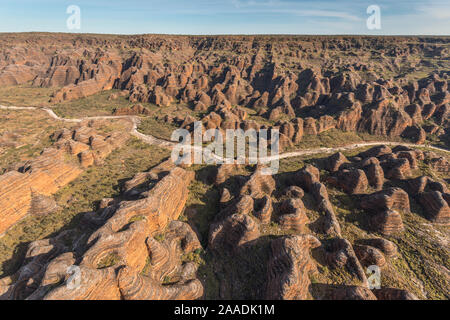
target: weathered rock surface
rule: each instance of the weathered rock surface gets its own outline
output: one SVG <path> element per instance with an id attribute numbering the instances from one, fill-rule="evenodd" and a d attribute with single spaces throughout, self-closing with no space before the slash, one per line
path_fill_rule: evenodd
<path id="1" fill-rule="evenodd" d="M 380 190 L 383 188 L 384 182 L 384 172 L 382 168 L 379 164 L 375 163 L 371 163 L 363 168 L 366 174 L 367 179 L 370 186 L 374 188 L 376 190 Z"/>
<path id="2" fill-rule="evenodd" d="M 341 286 L 337 287 L 331 287 L 326 290 L 322 294 L 321 299 L 324 300 L 377 300 L 376 296 L 372 292 L 372 291 L 365 287 L 357 286 Z"/>
<path id="3" fill-rule="evenodd" d="M 210 229 L 209 246 L 212 250 L 224 250 L 231 252 L 238 249 L 247 243 L 258 238 L 259 236 L 259 231 L 257 223 L 251 217 L 246 214 L 241 214 L 237 213 L 217 223 L 212 224 Z"/>
<path id="4" fill-rule="evenodd" d="M 398 234 L 404 231 L 404 227 L 403 222 L 401 215 L 398 211 L 392 210 L 385 210 L 371 215 L 370 220 L 371 228 L 375 231 L 387 236 L 387 235 L 391 235 Z"/>
<path id="5" fill-rule="evenodd" d="M 382 288 L 380 289 L 374 289 L 373 292 L 375 296 L 376 296 L 378 300 L 418 300 L 418 298 L 414 295 L 406 290 L 391 288 Z"/>
<path id="6" fill-rule="evenodd" d="M 341 228 L 337 219 L 335 212 L 329 198 L 326 186 L 319 182 L 315 182 L 311 188 L 311 192 L 316 201 L 317 209 L 322 215 L 318 222 L 320 230 L 327 235 L 331 235 L 341 237 Z"/>
<path id="7" fill-rule="evenodd" d="M 363 240 L 363 243 L 376 248 L 380 250 L 385 256 L 389 258 L 393 258 L 397 256 L 398 252 L 397 247 L 394 243 L 388 240 L 381 238 L 372 238 L 374 239 L 369 239 Z"/>
<path id="8" fill-rule="evenodd" d="M 328 171 L 333 172 L 339 171 L 340 168 L 343 164 L 348 162 L 348 160 L 343 154 L 339 152 L 327 158 L 326 162 L 326 167 Z"/>
<path id="9" fill-rule="evenodd" d="M 443 61 L 449 57 L 445 38 L 315 37 L 230 36 L 222 37 L 141 35 L 143 36 L 26 35 L 0 35 L 0 83 L 4 86 L 30 83 L 34 86 L 54 88 L 52 103 L 73 100 L 111 89 L 117 90 L 108 99 L 113 104 L 121 97 L 137 104 L 130 108 L 115 108 L 114 115 L 154 115 L 139 103 L 151 103 L 164 108 L 179 102 L 196 112 L 196 116 L 163 114 L 154 119 L 191 130 L 197 117 L 207 129 L 280 130 L 280 149 L 290 148 L 305 138 L 322 140 L 337 131 L 360 132 L 394 138 L 403 137 L 419 144 L 428 138 L 447 143 L 450 108 L 448 72 L 438 71 L 418 81 L 408 81 L 398 73 L 402 70 L 418 71 L 418 65 L 411 56 Z M 339 153 L 312 163 L 296 173 L 271 177 L 261 176 L 258 170 L 248 178 L 238 165 L 222 165 L 212 178 L 222 192 L 218 212 L 212 223 L 208 242 L 211 255 L 220 257 L 212 264 L 214 275 L 221 274 L 218 296 L 226 298 L 241 291 L 243 298 L 304 299 L 319 287 L 325 288 L 325 293 L 317 298 L 352 299 L 407 299 L 413 296 L 404 290 L 387 288 L 371 291 L 367 289 L 363 266 L 374 263 L 382 266 L 389 259 L 404 254 L 403 242 L 399 242 L 399 252 L 393 243 L 383 239 L 354 240 L 355 245 L 341 238 L 340 221 L 344 223 L 342 234 L 347 234 L 351 216 L 341 210 L 334 212 L 342 199 L 360 199 L 372 232 L 401 237 L 403 211 L 409 210 L 409 196 L 413 212 L 419 203 L 431 221 L 447 224 L 449 196 L 446 178 L 450 165 L 445 157 L 404 147 L 377 146 L 355 157 L 346 157 Z M 72 231 L 31 243 L 23 265 L 15 276 L 0 280 L 0 299 L 198 299 L 204 295 L 203 284 L 196 279 L 196 265 L 180 259 L 202 247 L 190 225 L 175 220 L 183 209 L 191 174 L 165 162 L 149 172 L 139 174 L 125 184 L 123 194 L 115 199 L 103 199 L 97 212 L 85 213 L 81 219 L 87 233 L 81 236 Z M 102 136 L 87 126 L 63 131 L 54 134 L 55 146 L 38 158 L 0 177 L 0 230 L 30 214 L 44 215 L 57 209 L 51 196 L 89 166 L 101 164 L 108 154 L 123 143 L 123 135 Z M 315 238 L 303 234 L 309 221 L 307 214 L 315 219 L 308 227 L 324 238 L 325 263 L 334 268 L 344 268 L 361 284 L 354 286 L 355 281 L 336 286 L 323 283 L 310 283 L 309 274 L 316 264 L 309 251 L 320 244 Z M 249 295 L 247 285 L 249 270 L 265 269 L 267 264 L 267 289 L 262 282 Z M 73 290 L 67 289 L 74 279 L 66 271 L 76 265 L 84 280 Z M 222 257 L 239 257 L 242 263 L 229 269 L 220 267 Z M 435 176 L 404 181 L 424 168 L 422 160 Z M 329 170 L 332 175 L 321 183 L 319 168 Z M 246 254 L 259 266 L 244 269 Z M 338 186 L 350 195 L 340 197 L 339 191 L 327 189 L 327 185 Z M 374 48 L 381 59 L 370 59 L 366 48 Z M 366 196 L 353 195 L 364 193 L 369 186 L 381 192 Z M 0 145 L 16 146 L 6 134 Z M 381 189 L 385 186 L 406 186 L 409 194 L 398 188 Z M 397 74 L 391 80 L 382 79 L 385 72 Z M 189 207 L 188 220 L 198 211 Z M 406 227 L 414 229 L 408 218 Z M 67 154 L 75 161 L 66 162 Z M 296 236 L 278 236 L 292 233 Z"/>
<path id="10" fill-rule="evenodd" d="M 405 191 L 400 188 L 389 188 L 363 197 L 361 201 L 361 206 L 362 208 L 378 212 L 382 210 L 403 210 L 410 211 L 409 199 L 408 195 Z"/>
<path id="11" fill-rule="evenodd" d="M 311 165 L 307 165 L 306 167 L 298 171 L 295 176 L 296 183 L 302 188 L 307 191 L 311 190 L 312 185 L 317 182 L 320 182 L 320 174 L 319 170 L 315 167 Z"/>
<path id="12" fill-rule="evenodd" d="M 377 146 L 370 149 L 366 151 L 359 154 L 359 157 L 363 158 L 369 158 L 373 157 L 377 158 L 382 156 L 385 155 L 390 154 L 392 153 L 392 149 L 390 147 L 386 146 L 382 145 L 384 146 Z"/>
<path id="13" fill-rule="evenodd" d="M 195 279 L 195 268 L 191 265 L 183 265 L 177 262 L 181 254 L 190 252 L 200 247 L 197 237 L 189 226 L 176 220 L 184 208 L 188 192 L 187 188 L 194 174 L 179 168 L 174 168 L 140 199 L 132 201 L 124 201 L 101 210 L 109 216 L 100 228 L 87 238 L 86 244 L 74 251 L 62 245 L 64 233 L 57 238 L 32 243 L 28 255 L 37 257 L 33 260 L 35 267 L 25 267 L 19 282 L 12 284 L 16 295 L 20 294 L 23 298 L 36 299 L 103 299 L 107 300 L 120 299 L 195 299 L 202 296 L 203 288 L 200 282 Z M 161 276 L 175 270 L 181 274 L 180 280 L 172 285 L 162 286 Z M 168 225 L 166 241 L 160 245 L 147 237 L 163 230 Z M 151 255 L 154 273 L 147 277 L 140 275 Z M 68 274 L 69 267 L 75 268 L 80 281 L 72 286 L 72 281 L 77 281 Z M 75 257 L 79 255 L 78 261 L 75 266 Z M 47 255 L 38 254 L 47 251 Z M 28 283 L 24 288 L 23 283 Z"/>
<path id="14" fill-rule="evenodd" d="M 346 268 L 352 275 L 355 279 L 360 282 L 365 286 L 368 284 L 367 278 L 363 268 L 356 255 L 351 244 L 348 240 L 341 238 L 336 238 L 331 240 L 325 252 L 325 259 L 328 265 L 333 268 Z"/>
<path id="15" fill-rule="evenodd" d="M 363 266 L 367 267 L 372 265 L 376 265 L 381 268 L 382 268 L 386 265 L 386 261 L 384 256 L 382 252 L 379 250 L 373 247 L 365 245 L 357 245 L 353 247 L 356 255 Z"/>
<path id="16" fill-rule="evenodd" d="M 0 235 L 30 213 L 44 214 L 57 210 L 50 197 L 62 187 L 74 180 L 83 172 L 83 168 L 87 167 L 105 158 L 115 149 L 125 143 L 127 136 L 122 134 L 113 134 L 106 137 L 98 135 L 92 128 L 80 127 L 72 131 L 62 130 L 52 135 L 56 140 L 54 147 L 45 149 L 39 157 L 21 164 L 18 171 L 10 171 L 0 177 Z M 79 157 L 80 166 L 73 161 L 66 161 L 67 153 Z M 96 140 L 102 141 L 102 146 L 95 144 Z M 84 153 L 89 149 L 89 157 Z M 87 143 L 80 142 L 81 139 Z"/>
<path id="17" fill-rule="evenodd" d="M 306 210 L 303 203 L 301 199 L 297 198 L 293 198 L 285 201 L 281 204 L 279 221 L 280 225 L 283 229 L 300 231 L 304 230 L 304 226 L 309 222 L 309 220 L 306 214 Z"/>
<path id="18" fill-rule="evenodd" d="M 276 300 L 304 300 L 308 298 L 310 281 L 309 277 L 310 273 L 314 271 L 316 267 L 314 262 L 310 255 L 310 250 L 319 246 L 321 242 L 314 237 L 309 235 L 304 235 L 300 236 L 287 236 L 274 240 L 271 245 L 271 256 L 268 265 L 268 279 L 265 299 Z"/>
<path id="19" fill-rule="evenodd" d="M 179 101 L 199 112 L 205 112 L 204 121 L 222 129 L 249 127 L 249 120 L 231 111 L 239 106 L 255 109 L 257 114 L 277 123 L 274 127 L 280 127 L 282 147 L 288 147 L 301 141 L 303 135 L 316 135 L 329 130 L 358 131 L 393 137 L 403 136 L 421 144 L 426 137 L 424 121 L 434 121 L 441 126 L 447 126 L 450 96 L 446 72 L 434 73 L 417 81 L 407 83 L 400 70 L 414 70 L 417 66 L 407 58 L 412 55 L 444 59 L 440 52 L 445 49 L 446 38 L 393 38 L 388 39 L 373 37 L 361 39 L 341 37 L 325 37 L 221 36 L 213 38 L 201 36 L 176 36 L 145 35 L 116 37 L 67 35 L 23 34 L 17 37 L 6 35 L 0 38 L 3 49 L 0 56 L 0 84 L 7 86 L 30 82 L 37 87 L 56 88 L 51 101 L 55 103 L 85 97 L 110 89 L 121 90 L 110 95 L 111 102 L 123 96 L 131 102 L 152 103 L 163 108 Z M 384 79 L 372 70 L 389 70 L 400 75 L 394 79 Z M 145 110 L 138 107 L 133 110 L 116 110 L 117 114 L 147 114 Z M 368 47 L 376 49 L 382 59 L 371 59 L 367 52 Z M 221 123 L 212 120 L 211 113 L 218 115 Z M 350 50 L 355 56 L 345 54 Z M 368 77 L 361 77 L 362 71 Z"/>
<path id="20" fill-rule="evenodd" d="M 299 187 L 295 186 L 290 186 L 292 187 L 288 187 L 284 192 L 285 195 L 289 198 L 303 198 L 304 194 L 304 190 Z"/>
<path id="21" fill-rule="evenodd" d="M 346 193 L 351 194 L 359 194 L 363 193 L 367 190 L 368 186 L 368 180 L 366 175 L 364 171 L 359 169 L 353 169 L 349 170 L 345 169 L 338 172 L 337 175 L 338 184 Z"/>
<path id="22" fill-rule="evenodd" d="M 256 170 L 252 175 L 249 180 L 242 188 L 240 192 L 241 195 L 247 194 L 248 195 L 255 199 L 260 199 L 267 195 L 267 196 L 271 196 L 275 188 L 275 181 L 271 175 L 265 175 L 261 172 L 262 168 Z"/>
<path id="23" fill-rule="evenodd" d="M 254 215 L 263 223 L 265 224 L 270 223 L 273 211 L 273 206 L 271 198 L 269 196 L 265 196 L 260 200 L 259 200 L 256 206 L 256 210 Z"/>
<path id="24" fill-rule="evenodd" d="M 419 194 L 419 201 L 423 207 L 426 213 L 428 219 L 429 219 L 433 222 L 442 224 L 446 224 L 450 223 L 450 209 L 449 204 L 445 200 L 441 192 L 437 191 L 432 191 L 430 192 L 426 192 Z"/>
<path id="25" fill-rule="evenodd" d="M 407 159 L 403 158 L 399 158 L 397 159 L 391 159 L 384 161 L 383 160 L 380 164 L 384 171 L 384 176 L 389 179 L 400 179 L 400 180 L 404 179 L 409 176 L 411 172 L 411 168 L 410 163 Z"/>

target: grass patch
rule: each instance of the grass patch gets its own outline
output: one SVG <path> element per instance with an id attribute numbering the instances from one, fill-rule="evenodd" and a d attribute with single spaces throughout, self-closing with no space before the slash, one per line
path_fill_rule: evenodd
<path id="1" fill-rule="evenodd" d="M 43 149 L 51 145 L 50 135 L 54 132 L 68 125 L 51 119 L 43 112 L 39 112 L 22 110 L 18 111 L 12 110 L 0 110 L 0 174 L 4 173 L 12 166 L 18 163 L 32 159 L 39 155 Z"/>
<path id="2" fill-rule="evenodd" d="M 151 135 L 157 138 L 168 140 L 171 140 L 171 137 L 174 130 L 179 129 L 175 125 L 169 124 L 159 120 L 157 120 L 153 117 L 146 117 L 142 118 L 138 128 L 138 131 L 144 134 Z"/>
<path id="3" fill-rule="evenodd" d="M 49 100 L 53 92 L 58 89 L 52 88 L 44 88 L 34 87 L 29 84 L 22 84 L 24 85 L 12 86 L 0 87 L 0 104 L 7 105 L 31 107 L 40 106 L 50 106 Z"/>
<path id="4" fill-rule="evenodd" d="M 445 229 L 442 233 L 436 226 L 432 226 L 428 221 L 421 217 L 420 213 L 413 212 L 403 214 L 405 229 L 405 233 L 400 237 L 390 238 L 398 247 L 401 257 L 394 264 L 394 268 L 401 277 L 391 277 L 387 272 L 385 282 L 400 283 L 419 297 L 425 297 L 422 291 L 426 292 L 426 298 L 436 300 L 448 300 L 450 296 L 448 289 L 450 284 L 446 272 L 450 267 L 450 256 L 447 248 L 438 237 L 446 237 Z"/>
<path id="5" fill-rule="evenodd" d="M 93 116 L 111 115 L 115 108 L 130 107 L 135 104 L 128 101 L 127 97 L 121 96 L 114 100 L 108 100 L 111 94 L 120 92 L 120 90 L 108 90 L 110 91 L 105 91 L 83 98 L 76 100 L 64 102 L 57 104 L 53 107 L 54 112 L 61 117 L 68 118 L 75 118 Z M 151 108 L 150 104 L 144 104 L 146 107 Z"/>
<path id="6" fill-rule="evenodd" d="M 99 261 L 97 265 L 97 269 L 103 269 L 108 268 L 114 266 L 120 261 L 120 257 L 115 253 L 110 253 Z"/>

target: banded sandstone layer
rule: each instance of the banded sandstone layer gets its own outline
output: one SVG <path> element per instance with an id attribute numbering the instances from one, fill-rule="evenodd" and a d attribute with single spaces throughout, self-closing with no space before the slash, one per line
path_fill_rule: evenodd
<path id="1" fill-rule="evenodd" d="M 191 129 L 194 119 L 202 120 L 207 129 L 277 127 L 281 129 L 283 147 L 288 147 L 301 141 L 304 134 L 317 134 L 333 129 L 349 132 L 359 132 L 395 138 L 400 136 L 422 144 L 426 139 L 448 145 L 448 127 L 450 94 L 448 90 L 449 42 L 447 37 L 362 37 L 254 36 L 166 36 L 162 35 L 118 36 L 27 34 L 2 34 L 0 38 L 2 50 L 0 57 L 0 84 L 4 86 L 30 84 L 34 87 L 52 88 L 53 93 L 50 102 L 54 104 L 85 97 L 107 90 L 119 89 L 130 102 L 149 103 L 164 108 L 177 103 L 192 109 L 192 115 L 181 118 L 168 115 L 161 120 L 169 124 Z M 147 111 L 140 106 L 128 111 L 145 115 Z M 110 96 L 113 102 L 120 95 L 116 93 Z M 122 109 L 119 114 L 128 113 Z"/>
<path id="2" fill-rule="evenodd" d="M 126 181 L 120 181 L 120 192 L 93 204 L 93 212 L 79 212 L 79 219 L 52 235 L 20 243 L 26 250 L 19 266 L 0 280 L 0 299 L 415 299 L 449 299 L 448 227 L 449 219 L 449 160 L 446 156 L 417 148 L 378 146 L 368 150 L 282 161 L 280 173 L 271 177 L 261 175 L 260 168 L 232 165 L 179 168 L 167 161 Z M 57 114 L 61 105 L 94 115 L 92 105 L 77 106 L 106 93 L 114 115 L 136 115 L 144 121 L 191 129 L 193 121 L 201 120 L 207 129 L 254 128 L 280 128 L 282 147 L 289 148 L 314 136 L 329 132 L 367 133 L 394 140 L 400 136 L 421 144 L 426 139 L 433 143 L 448 144 L 449 114 L 449 45 L 447 37 L 350 37 L 234 36 L 209 37 L 148 35 L 124 36 L 22 34 L 0 35 L 0 84 L 25 91 L 54 92 L 48 101 L 32 99 L 31 104 L 54 105 Z M 83 170 L 89 176 L 91 165 L 100 166 L 114 148 L 124 148 L 125 134 L 117 131 L 99 135 L 88 127 L 58 131 L 53 137 L 53 146 L 39 157 L 18 165 L 4 175 L 2 207 L 1 223 L 9 227 L 28 214 L 51 216 L 56 204 L 50 195 L 72 180 Z M 381 267 L 382 285 L 381 290 L 369 290 L 366 268 L 372 264 Z M 81 283 L 73 289 L 71 285 L 73 266 L 81 271 Z M 14 132 L 2 135 L 6 148 L 13 148 Z M 114 107 L 126 99 L 132 106 Z M 155 117 L 155 110 L 167 112 L 164 116 Z M 188 114 L 171 113 L 181 108 Z"/>
<path id="3" fill-rule="evenodd" d="M 241 176 L 247 169 L 238 165 L 224 165 L 208 172 L 206 179 L 223 193 L 220 201 L 201 222 L 210 221 L 206 233 L 200 227 L 198 217 L 200 208 L 190 206 L 193 190 L 191 185 L 203 181 L 201 170 L 176 168 L 169 159 L 147 172 L 140 173 L 125 183 L 122 195 L 114 199 L 103 199 L 97 212 L 85 213 L 77 230 L 66 230 L 50 238 L 30 243 L 22 265 L 14 275 L 0 280 L 1 298 L 6 299 L 193 299 L 208 298 L 231 299 L 406 299 L 448 297 L 448 274 L 436 270 L 446 268 L 448 249 L 441 237 L 450 220 L 448 183 L 438 178 L 419 176 L 420 170 L 411 168 L 411 163 L 432 165 L 436 159 L 446 160 L 433 153 L 399 147 L 392 149 L 386 146 L 379 146 L 353 156 L 339 154 L 317 159 L 298 170 L 289 171 L 273 176 L 263 176 L 260 167 Z M 374 265 L 380 268 L 383 276 L 381 289 L 370 290 L 366 267 Z M 407 163 L 398 167 L 402 175 L 389 176 L 393 166 L 407 152 L 410 156 Z M 74 266 L 79 267 L 81 283 L 71 287 L 72 275 L 68 270 Z M 347 175 L 357 188 L 348 189 L 346 185 L 340 185 L 338 178 Z M 411 250 L 420 252 L 425 261 L 410 260 Z M 431 169 L 446 174 L 450 166 L 448 160 L 444 166 Z M 351 214 L 342 213 L 351 201 Z M 425 274 L 412 268 L 419 263 Z M 345 159 L 341 165 L 330 165 L 341 159 Z M 376 179 L 365 178 L 373 171 Z M 379 166 L 380 170 L 371 170 L 372 165 Z M 348 200 L 336 200 L 345 195 Z M 403 269 L 405 261 L 410 269 Z M 433 225 L 423 223 L 428 219 Z"/>
<path id="4" fill-rule="evenodd" d="M 10 171 L 0 176 L 0 231 L 1 235 L 13 225 L 22 219 L 28 214 L 44 215 L 50 212 L 55 208 L 51 204 L 52 200 L 51 196 L 63 187 L 78 177 L 84 169 L 94 165 L 101 165 L 104 158 L 108 156 L 112 151 L 125 143 L 127 136 L 119 133 L 113 134 L 106 137 L 97 134 L 94 129 L 82 126 L 73 130 L 64 129 L 54 133 L 53 137 L 56 142 L 54 147 L 45 149 L 39 157 L 21 164 L 17 164 L 17 170 Z M 45 204 L 46 200 L 51 203 Z"/>

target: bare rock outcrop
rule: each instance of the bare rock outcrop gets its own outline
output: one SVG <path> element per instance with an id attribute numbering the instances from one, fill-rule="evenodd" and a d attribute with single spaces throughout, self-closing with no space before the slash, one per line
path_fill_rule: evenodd
<path id="1" fill-rule="evenodd" d="M 371 239 L 367 239 L 362 241 L 365 245 L 371 246 L 380 250 L 385 256 L 389 258 L 393 258 L 397 256 L 398 253 L 397 246 L 392 242 L 383 238 L 373 238 Z"/>
<path id="2" fill-rule="evenodd" d="M 242 188 L 240 192 L 241 195 L 247 194 L 248 195 L 255 199 L 261 199 L 266 195 L 271 196 L 275 188 L 275 181 L 271 175 L 264 175 L 262 172 L 262 168 L 258 168 L 252 175 L 250 178 Z"/>
<path id="3" fill-rule="evenodd" d="M 437 157 L 439 158 L 434 158 L 429 161 L 431 167 L 435 170 L 439 172 L 447 173 L 450 172 L 450 161 L 443 157 Z"/>
<path id="4" fill-rule="evenodd" d="M 289 198 L 303 198 L 304 194 L 304 190 L 297 186 L 290 186 L 284 191 L 284 195 Z"/>
<path id="5" fill-rule="evenodd" d="M 315 167 L 311 165 L 307 165 L 306 167 L 298 171 L 295 175 L 295 182 L 302 188 L 307 191 L 311 190 L 312 185 L 315 183 L 320 181 L 320 174 L 319 170 Z"/>
<path id="6" fill-rule="evenodd" d="M 210 228 L 209 243 L 209 248 L 213 250 L 225 250 L 228 252 L 232 252 L 239 249 L 242 246 L 249 242 L 258 238 L 259 234 L 258 224 L 247 214 L 241 214 L 237 213 L 230 216 L 223 221 L 217 223 L 213 223 Z"/>
<path id="7" fill-rule="evenodd" d="M 0 177 L 0 235 L 23 218 L 28 214 L 33 212 L 43 214 L 53 211 L 55 207 L 50 197 L 61 188 L 77 178 L 82 173 L 84 168 L 99 162 L 108 156 L 112 151 L 125 143 L 127 136 L 122 134 L 118 136 L 114 134 L 106 137 L 96 134 L 94 129 L 86 127 L 80 127 L 72 131 L 65 129 L 57 132 L 52 135 L 57 141 L 53 147 L 45 149 L 38 157 L 19 165 L 19 171 L 10 171 Z M 89 145 L 92 137 L 101 140 L 106 148 L 93 144 Z M 78 157 L 81 165 L 77 165 L 75 161 L 67 161 L 68 153 Z M 89 149 L 89 156 L 84 153 Z"/>
<path id="8" fill-rule="evenodd" d="M 379 164 L 375 163 L 372 163 L 362 168 L 366 174 L 367 179 L 370 186 L 374 188 L 376 190 L 380 190 L 383 188 L 384 182 L 384 172 L 382 168 Z"/>
<path id="9" fill-rule="evenodd" d="M 324 184 L 317 182 L 311 186 L 311 192 L 316 202 L 317 210 L 322 216 L 316 222 L 319 227 L 320 231 L 328 235 L 336 236 L 341 237 L 341 228 L 338 221 L 334 210 L 329 198 L 327 190 Z"/>
<path id="10" fill-rule="evenodd" d="M 159 252 L 167 252 L 169 257 L 174 257 L 174 251 L 189 252 L 201 246 L 195 234 L 189 226 L 181 222 L 175 221 L 181 213 L 187 200 L 188 186 L 193 177 L 193 173 L 175 167 L 149 191 L 142 194 L 143 198 L 133 201 L 124 201 L 119 204 L 114 203 L 102 210 L 107 212 L 109 217 L 98 230 L 88 237 L 85 244 L 74 251 L 64 247 L 55 251 L 49 256 L 39 255 L 41 261 L 26 278 L 36 279 L 35 284 L 25 291 L 20 283 L 13 283 L 14 290 L 31 299 L 114 299 L 144 297 L 159 299 L 171 298 L 184 299 L 199 298 L 203 292 L 200 282 L 194 279 L 192 266 L 178 266 L 175 258 L 165 262 L 158 257 Z M 158 268 L 166 267 L 164 272 L 179 269 L 182 275 L 179 282 L 169 286 L 163 286 L 158 280 Z M 149 236 L 164 229 L 168 225 L 167 241 L 160 246 L 154 246 L 154 242 L 147 240 Z M 146 264 L 147 258 L 153 254 L 155 273 L 147 279 L 140 275 Z M 79 282 L 72 286 L 70 281 L 75 280 L 67 272 L 71 267 L 78 271 Z M 35 247 L 40 251 L 44 250 L 46 244 L 36 243 Z M 74 257 L 80 254 L 81 249 L 81 254 L 76 265 Z"/>
<path id="11" fill-rule="evenodd" d="M 339 152 L 329 157 L 326 161 L 326 167 L 328 171 L 333 172 L 339 171 L 340 167 L 345 163 L 347 163 L 349 162 L 347 158 L 341 153 Z"/>
<path id="12" fill-rule="evenodd" d="M 50 213 L 52 213 L 58 210 L 59 208 L 56 202 L 52 196 L 47 196 L 40 194 L 32 194 L 31 206 L 30 209 L 29 214 L 40 216 L 46 215 Z"/>
<path id="13" fill-rule="evenodd" d="M 337 173 L 337 178 L 338 184 L 346 193 L 351 194 L 359 194 L 363 193 L 367 190 L 368 186 L 368 180 L 366 175 L 364 171 L 359 169 L 353 169 L 349 170 L 345 169 L 341 170 Z"/>
<path id="14" fill-rule="evenodd" d="M 231 164 L 224 164 L 220 166 L 219 166 L 217 170 L 215 181 L 215 185 L 219 185 L 223 183 L 233 175 L 233 174 L 237 169 L 238 168 L 237 165 Z"/>
<path id="15" fill-rule="evenodd" d="M 372 265 L 376 265 L 381 268 L 382 268 L 386 265 L 386 261 L 384 256 L 382 252 L 376 248 L 370 246 L 364 245 L 356 245 L 353 247 L 356 255 L 363 266 L 367 267 Z"/>
<path id="16" fill-rule="evenodd" d="M 256 206 L 254 215 L 264 224 L 270 223 L 272 215 L 274 209 L 273 208 L 272 200 L 269 196 L 265 195 L 262 199 L 258 200 Z"/>
<path id="17" fill-rule="evenodd" d="M 198 279 L 189 279 L 189 277 L 183 277 L 177 284 L 169 285 L 162 285 L 158 282 L 148 277 L 143 276 L 139 273 L 137 273 L 127 266 L 119 271 L 118 278 L 118 284 L 121 296 L 124 300 L 195 300 L 200 298 L 203 294 L 203 286 Z M 194 267 L 191 265 L 185 267 L 186 269 Z M 192 273 L 192 271 L 188 271 L 188 274 Z"/>
<path id="18" fill-rule="evenodd" d="M 325 259 L 328 265 L 334 268 L 344 268 L 358 281 L 364 286 L 367 286 L 368 282 L 366 275 L 363 268 L 356 255 L 351 244 L 348 240 L 341 238 L 336 238 L 331 240 L 325 251 Z"/>
<path id="19" fill-rule="evenodd" d="M 340 286 L 334 287 L 330 286 L 332 287 L 327 288 L 320 298 L 326 300 L 377 300 L 376 296 L 372 292 L 371 290 L 365 287 L 359 286 Z"/>
<path id="20" fill-rule="evenodd" d="M 441 224 L 450 224 L 450 209 L 449 204 L 445 200 L 441 192 L 437 191 L 432 191 L 430 192 L 424 192 L 419 195 L 419 201 L 423 207 L 426 213 L 427 218 L 433 222 Z"/>
<path id="21" fill-rule="evenodd" d="M 359 154 L 359 158 L 360 157 L 364 159 L 367 158 L 376 157 L 376 158 L 380 157 L 384 155 L 390 154 L 392 153 L 392 149 L 390 147 L 383 145 L 381 146 L 377 146 L 370 149 L 366 151 Z"/>
<path id="22" fill-rule="evenodd" d="M 315 264 L 310 255 L 310 250 L 321 245 L 319 240 L 312 236 L 308 235 L 300 236 L 287 236 L 274 240 L 271 245 L 271 256 L 268 265 L 268 279 L 265 299 L 276 300 L 303 300 L 308 299 L 310 282 L 309 276 L 311 272 L 315 271 Z"/>
<path id="23" fill-rule="evenodd" d="M 385 210 L 380 212 L 372 214 L 370 218 L 370 227 L 375 231 L 387 236 L 398 234 L 404 231 L 404 227 L 403 222 L 401 215 L 398 211 L 392 210 Z"/>
<path id="24" fill-rule="evenodd" d="M 397 179 L 402 180 L 408 177 L 411 173 L 411 168 L 410 163 L 407 159 L 403 158 L 400 158 L 396 159 L 390 159 L 385 161 L 379 162 L 382 167 L 384 171 L 384 176 L 388 179 Z"/>
<path id="25" fill-rule="evenodd" d="M 365 209 L 370 210 L 377 212 L 384 210 L 404 210 L 409 211 L 410 207 L 408 194 L 400 188 L 389 188 L 363 197 L 361 201 L 361 207 Z"/>
<path id="26" fill-rule="evenodd" d="M 379 289 L 374 289 L 373 292 L 375 296 L 376 296 L 378 300 L 418 300 L 418 298 L 413 294 L 405 290 L 393 288 L 381 288 Z"/>
<path id="27" fill-rule="evenodd" d="M 309 220 L 306 214 L 306 210 L 303 203 L 301 199 L 297 198 L 291 198 L 293 199 L 286 200 L 281 204 L 279 221 L 280 225 L 283 229 L 290 230 L 303 231 L 305 226 L 309 221 Z"/>

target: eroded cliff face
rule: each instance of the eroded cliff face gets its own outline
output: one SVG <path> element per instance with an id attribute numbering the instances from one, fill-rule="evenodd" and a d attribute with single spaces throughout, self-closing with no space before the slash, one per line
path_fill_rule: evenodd
<path id="1" fill-rule="evenodd" d="M 15 45 L 14 49 L 4 49 L 0 57 L 0 83 L 6 86 L 31 82 L 34 86 L 56 88 L 51 101 L 55 103 L 82 98 L 112 88 L 126 90 L 130 102 L 148 102 L 163 107 L 175 103 L 186 104 L 197 112 L 206 112 L 202 120 L 208 129 L 259 128 L 263 124 L 248 119 L 244 111 L 234 107 L 239 106 L 253 109 L 282 131 L 283 148 L 300 141 L 303 134 L 317 134 L 334 128 L 346 131 L 358 131 L 383 136 L 406 138 L 423 144 L 428 134 L 443 136 L 448 132 L 449 106 L 448 75 L 446 71 L 430 70 L 429 76 L 416 81 L 409 81 L 402 70 L 413 74 L 420 69 L 420 59 L 436 58 L 446 62 L 448 58 L 447 38 L 319 37 L 271 37 L 267 36 L 215 37 L 159 36 L 155 35 L 122 37 L 68 36 L 57 35 L 53 38 L 43 35 L 30 38 L 25 34 L 22 38 L 3 35 L 0 41 L 6 45 Z M 166 118 L 165 121 L 189 128 L 189 121 Z M 392 79 L 385 74 L 398 75 Z M 373 52 L 364 49 L 373 47 Z"/>

